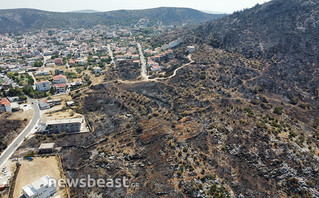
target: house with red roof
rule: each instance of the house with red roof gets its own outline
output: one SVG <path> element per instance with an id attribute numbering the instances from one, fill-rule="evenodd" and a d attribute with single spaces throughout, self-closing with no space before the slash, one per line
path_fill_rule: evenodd
<path id="1" fill-rule="evenodd" d="M 63 84 L 67 83 L 67 77 L 64 75 L 60 74 L 58 75 L 53 77 L 53 84 Z"/>
<path id="2" fill-rule="evenodd" d="M 62 58 L 56 58 L 55 60 L 55 64 L 58 65 L 62 65 L 63 63 L 63 62 Z"/>
<path id="3" fill-rule="evenodd" d="M 54 85 L 53 85 L 57 93 L 65 92 L 67 88 L 66 85 L 67 84 L 56 84 Z"/>
<path id="4" fill-rule="evenodd" d="M 6 98 L 2 98 L 0 101 L 0 111 L 11 112 L 12 112 L 11 104 L 9 100 Z"/>

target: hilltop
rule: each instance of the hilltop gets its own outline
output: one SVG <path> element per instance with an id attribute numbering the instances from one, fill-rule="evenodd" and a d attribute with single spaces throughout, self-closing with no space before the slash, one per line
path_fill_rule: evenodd
<path id="1" fill-rule="evenodd" d="M 76 13 L 72 12 L 68 13 L 57 12 L 53 12 L 31 9 L 19 9 L 1 10 L 0 15 L 0 33 L 12 32 L 13 33 L 21 33 L 30 30 L 36 30 L 46 28 L 69 28 L 92 27 L 96 25 L 130 25 L 135 23 L 142 18 L 149 19 L 151 23 L 161 22 L 165 25 L 174 25 L 193 24 L 208 21 L 225 15 L 217 14 L 216 15 L 204 13 L 193 9 L 185 8 L 168 8 L 163 7 L 159 8 L 140 10 L 122 10 L 105 12 L 91 13 Z"/>
<path id="2" fill-rule="evenodd" d="M 242 54 L 247 58 L 260 58 L 270 60 L 269 66 L 262 71 L 260 76 L 250 83 L 255 86 L 260 86 L 272 92 L 281 94 L 293 102 L 299 99 L 306 98 L 316 103 L 313 99 L 318 98 L 319 94 L 318 85 L 319 87 L 318 71 L 319 57 L 317 53 L 319 48 L 318 22 L 319 16 L 319 2 L 310 0 L 274 0 L 262 5 L 257 5 L 253 8 L 238 12 L 216 20 L 191 28 L 184 28 L 166 35 L 160 35 L 152 41 L 161 42 L 183 35 L 188 44 L 197 44 L 199 49 L 206 49 L 201 45 L 205 45 L 230 52 Z M 211 63 L 209 52 L 201 51 L 200 55 L 202 63 Z"/>

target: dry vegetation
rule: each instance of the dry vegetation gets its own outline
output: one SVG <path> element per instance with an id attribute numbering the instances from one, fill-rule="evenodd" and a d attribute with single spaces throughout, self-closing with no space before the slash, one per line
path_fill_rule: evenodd
<path id="1" fill-rule="evenodd" d="M 156 196 L 178 197 L 183 196 L 194 197 L 225 197 L 233 194 L 257 197 L 292 196 L 308 197 L 316 190 L 316 186 L 319 182 L 315 175 L 308 172 L 317 171 L 318 143 L 318 109 L 315 105 L 309 108 L 292 104 L 279 94 L 275 94 L 255 85 L 255 79 L 262 78 L 262 72 L 267 66 L 267 61 L 260 59 L 246 59 L 237 54 L 207 48 L 211 64 L 198 63 L 181 69 L 176 77 L 168 81 L 128 84 L 116 82 L 93 86 L 89 89 L 70 93 L 79 105 L 76 111 L 86 115 L 96 132 L 79 136 L 69 136 L 46 140 L 44 141 L 54 141 L 61 146 L 65 173 L 72 178 L 79 178 L 86 174 L 103 178 L 127 176 L 131 182 L 138 182 L 141 186 L 137 188 L 105 189 L 98 188 L 86 189 L 71 188 L 71 193 L 80 197 L 85 197 L 90 193 L 117 196 L 149 197 Z M 194 60 L 206 61 L 194 54 Z M 39 144 L 33 138 L 28 145 Z"/>
<path id="2" fill-rule="evenodd" d="M 19 115 L 16 119 L 15 115 L 14 118 L 11 113 L 5 113 L 1 112 L 0 115 L 0 154 L 3 150 L 7 149 L 6 148 L 10 143 L 24 128 L 27 124 L 29 120 L 28 119 L 29 115 L 30 111 L 26 114 L 27 116 L 20 119 L 19 120 Z"/>

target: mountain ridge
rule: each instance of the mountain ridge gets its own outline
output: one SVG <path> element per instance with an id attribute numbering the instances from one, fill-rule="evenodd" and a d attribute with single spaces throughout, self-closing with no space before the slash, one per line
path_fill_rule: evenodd
<path id="1" fill-rule="evenodd" d="M 71 27 L 76 28 L 82 27 L 87 28 L 100 24 L 109 25 L 117 24 L 124 25 L 129 25 L 136 22 L 141 18 L 148 18 L 152 22 L 162 21 L 164 25 L 178 25 L 199 23 L 215 19 L 225 15 L 215 15 L 204 13 L 200 11 L 188 8 L 159 7 L 161 8 L 156 8 L 140 10 L 122 10 L 93 13 L 53 12 L 34 9 L 13 9 L 1 10 L 0 15 L 0 33 L 21 33 L 26 31 L 35 30 L 46 28 L 67 28 Z"/>

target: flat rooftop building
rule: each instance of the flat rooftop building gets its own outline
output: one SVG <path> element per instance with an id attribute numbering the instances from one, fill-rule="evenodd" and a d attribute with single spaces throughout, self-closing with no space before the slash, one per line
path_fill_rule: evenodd
<path id="1" fill-rule="evenodd" d="M 49 120 L 46 124 L 46 128 L 45 131 L 49 133 L 59 133 L 63 132 L 72 133 L 76 133 L 81 131 L 81 127 L 83 122 L 83 118 L 74 118 L 72 119 L 53 120 Z"/>
<path id="2" fill-rule="evenodd" d="M 54 149 L 55 143 L 42 143 L 39 148 L 39 153 L 43 153 L 41 154 L 48 153 L 52 153 Z"/>
<path id="3" fill-rule="evenodd" d="M 26 198 L 47 198 L 52 196 L 57 192 L 56 189 L 56 185 L 55 180 L 51 179 L 49 176 L 45 176 L 40 179 L 37 180 L 31 184 L 29 184 L 25 186 L 22 188 L 23 194 Z"/>

